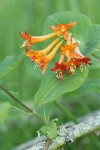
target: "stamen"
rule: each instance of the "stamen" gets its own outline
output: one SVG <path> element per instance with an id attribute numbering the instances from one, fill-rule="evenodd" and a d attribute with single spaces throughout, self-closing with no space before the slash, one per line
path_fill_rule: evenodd
<path id="1" fill-rule="evenodd" d="M 80 69 L 80 71 L 83 72 L 83 66 L 81 64 Z"/>
<path id="2" fill-rule="evenodd" d="M 23 42 L 22 46 L 19 47 L 21 48 L 25 47 L 28 41 L 29 40 L 27 40 Z"/>
<path id="3" fill-rule="evenodd" d="M 61 32 L 64 32 L 65 31 L 65 27 L 63 25 L 61 28 Z"/>
<path id="4" fill-rule="evenodd" d="M 69 53 L 70 52 L 66 51 L 66 56 L 69 57 Z"/>
<path id="5" fill-rule="evenodd" d="M 38 66 L 39 65 L 35 64 L 34 69 L 35 70 Z"/>
<path id="6" fill-rule="evenodd" d="M 56 76 L 59 80 L 59 76 L 57 75 Z"/>
<path id="7" fill-rule="evenodd" d="M 75 64 L 71 63 L 72 66 L 75 66 L 73 65 Z"/>

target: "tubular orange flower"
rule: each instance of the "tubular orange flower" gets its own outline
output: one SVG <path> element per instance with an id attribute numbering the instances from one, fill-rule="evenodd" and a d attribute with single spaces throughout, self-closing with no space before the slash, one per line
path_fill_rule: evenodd
<path id="1" fill-rule="evenodd" d="M 82 56 L 76 53 L 75 54 L 75 50 L 78 46 L 78 43 L 76 42 L 72 44 L 72 34 L 69 34 L 67 39 L 67 43 L 63 46 L 61 48 L 62 52 L 61 50 L 61 54 L 68 57 L 69 59 L 74 58 L 82 58 Z M 73 51 L 74 51 L 74 52 L 73 53 Z"/>
<path id="2" fill-rule="evenodd" d="M 77 22 L 71 22 L 73 23 L 65 24 L 57 24 L 57 26 L 50 26 L 50 29 L 55 30 L 53 31 L 59 35 L 59 36 L 63 36 L 65 40 L 67 40 L 68 34 L 69 29 L 70 29 L 75 26 Z"/>
<path id="3" fill-rule="evenodd" d="M 65 45 L 61 47 L 62 52 L 60 53 L 63 55 L 71 58 L 75 57 L 73 58 L 83 58 L 81 56 L 74 52 L 73 52 L 78 45 L 77 41 L 76 43 L 70 45 L 66 44 Z"/>
<path id="4" fill-rule="evenodd" d="M 43 74 L 46 70 L 48 63 L 52 60 L 60 46 L 61 46 L 62 42 L 61 40 L 59 43 L 59 39 L 57 39 L 53 41 L 48 47 L 43 50 L 39 51 L 27 50 L 26 56 L 30 57 L 32 62 L 36 62 L 42 70 L 42 72 Z M 46 55 L 51 49 L 53 47 L 55 48 L 51 51 L 51 53 L 47 55 Z M 54 47 L 55 44 L 57 46 Z"/>
<path id="5" fill-rule="evenodd" d="M 20 35 L 25 41 L 22 46 L 22 47 L 26 47 L 26 49 L 27 51 L 29 47 L 33 44 L 37 43 L 38 42 L 42 42 L 49 39 L 54 37 L 58 35 L 56 33 L 52 33 L 47 35 L 41 36 L 32 36 L 27 33 L 29 32 L 24 32 L 26 33 L 19 33 Z"/>
<path id="6" fill-rule="evenodd" d="M 44 65 L 42 69 L 42 74 L 43 72 L 43 75 L 46 70 L 48 64 L 54 57 L 59 48 L 61 47 L 62 41 L 60 41 L 51 52 L 51 53 L 45 56 L 46 62 L 44 62 Z"/>

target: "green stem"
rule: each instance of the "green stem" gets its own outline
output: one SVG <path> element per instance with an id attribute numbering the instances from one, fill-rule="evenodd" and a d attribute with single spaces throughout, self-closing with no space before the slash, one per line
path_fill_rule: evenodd
<path id="1" fill-rule="evenodd" d="M 70 112 L 61 105 L 55 101 L 54 103 L 57 108 L 64 114 L 65 114 L 66 117 L 70 120 L 71 119 L 74 123 L 78 123 L 78 122 L 72 114 L 71 112 Z"/>
<path id="2" fill-rule="evenodd" d="M 10 92 L 3 86 L 0 84 L 0 88 L 8 95 L 15 101 L 18 103 L 27 110 L 31 112 L 33 114 L 34 114 L 33 110 L 32 110 L 24 104 L 17 98 Z"/>
<path id="3" fill-rule="evenodd" d="M 44 119 L 38 114 L 32 110 L 24 104 L 10 92 L 3 86 L 0 84 L 0 88 L 8 95 L 15 101 L 21 105 L 23 107 L 34 115 L 38 117 L 40 119 L 45 123 L 46 123 Z"/>

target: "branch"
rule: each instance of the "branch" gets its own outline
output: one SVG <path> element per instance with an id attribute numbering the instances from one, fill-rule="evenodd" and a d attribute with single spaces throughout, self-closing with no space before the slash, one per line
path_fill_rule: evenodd
<path id="1" fill-rule="evenodd" d="M 48 150 L 53 150 L 57 149 L 61 147 L 65 144 L 70 144 L 74 142 L 75 140 L 76 139 L 82 136 L 93 132 L 99 129 L 100 129 L 100 110 L 97 111 L 88 115 L 84 117 L 82 117 L 78 119 L 79 122 L 76 126 L 75 124 L 71 122 L 72 123 L 68 123 L 59 127 L 58 131 L 58 135 L 57 135 L 56 139 L 53 139 L 51 144 L 50 145 Z M 47 137 L 43 136 L 40 137 L 35 139 L 20 146 L 12 150 L 14 150 L 42 150 L 44 149 L 47 143 Z"/>

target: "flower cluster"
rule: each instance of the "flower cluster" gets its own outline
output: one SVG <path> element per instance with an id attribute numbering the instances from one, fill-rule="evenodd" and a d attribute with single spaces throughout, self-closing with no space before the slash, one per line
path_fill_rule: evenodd
<path id="1" fill-rule="evenodd" d="M 52 71 L 55 71 L 57 74 L 58 78 L 63 79 L 63 74 L 66 70 L 67 71 L 69 75 L 74 73 L 77 68 L 80 67 L 81 71 L 83 70 L 83 65 L 91 65 L 90 61 L 91 59 L 82 55 L 80 51 L 78 46 L 78 42 L 75 41 L 70 32 L 69 34 L 69 30 L 76 25 L 76 22 L 71 22 L 73 23 L 65 24 L 57 24 L 57 26 L 50 26 L 50 29 L 53 30 L 53 33 L 47 35 L 41 36 L 32 36 L 27 33 L 29 32 L 21 33 L 20 32 L 20 36 L 25 40 L 22 46 L 23 47 L 25 47 L 26 51 L 26 56 L 27 56 L 32 59 L 31 60 L 32 62 L 36 62 L 41 69 L 42 69 L 42 73 L 44 73 L 46 71 L 48 64 L 55 56 L 59 49 L 60 49 L 60 58 L 58 62 L 55 62 L 55 64 L 54 68 L 49 69 Z M 53 38 L 55 39 L 44 49 L 42 50 L 30 50 L 31 45 L 35 44 L 36 43 L 41 42 Z"/>

